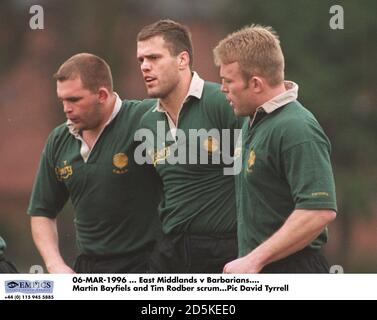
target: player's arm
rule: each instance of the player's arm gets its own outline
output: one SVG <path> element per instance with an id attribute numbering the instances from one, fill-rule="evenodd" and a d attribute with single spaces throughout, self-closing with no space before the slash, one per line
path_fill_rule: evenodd
<path id="1" fill-rule="evenodd" d="M 258 273 L 268 264 L 286 257 L 304 248 L 310 244 L 336 216 L 336 212 L 332 210 L 312 210 L 298 209 L 293 211 L 281 228 L 268 239 L 244 257 L 237 259 L 225 265 L 224 269 L 224 273 Z"/>
<path id="2" fill-rule="evenodd" d="M 49 273 L 75 273 L 64 261 L 61 255 L 59 250 L 58 235 L 56 219 L 40 216 L 31 216 L 31 228 L 33 240 L 43 259 L 47 269 Z"/>
<path id="3" fill-rule="evenodd" d="M 282 165 L 285 169 L 285 176 L 290 187 L 292 199 L 294 199 L 295 208 L 278 230 L 246 256 L 231 262 L 224 267 L 224 273 L 259 273 L 263 267 L 272 262 L 279 260 L 304 248 L 310 244 L 336 216 L 335 186 L 330 161 L 330 147 L 325 138 L 316 136 L 306 143 L 300 143 L 282 152 Z M 297 133 L 289 131 L 291 135 L 289 141 L 295 141 Z M 304 131 L 300 135 L 312 137 L 311 132 Z"/>
<path id="4" fill-rule="evenodd" d="M 73 271 L 63 260 L 59 251 L 56 217 L 61 210 L 68 199 L 69 194 L 63 182 L 59 180 L 56 174 L 56 166 L 53 161 L 55 150 L 54 146 L 55 142 L 59 137 L 59 132 L 56 128 L 50 135 L 46 145 L 43 151 L 33 188 L 29 206 L 27 211 L 31 218 L 31 229 L 34 242 L 42 257 L 49 273 L 72 273 Z"/>

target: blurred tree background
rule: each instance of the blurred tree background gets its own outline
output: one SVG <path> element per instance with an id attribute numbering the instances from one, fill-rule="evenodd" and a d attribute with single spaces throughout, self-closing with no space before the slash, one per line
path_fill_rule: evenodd
<path id="1" fill-rule="evenodd" d="M 286 59 L 286 78 L 300 84 L 299 100 L 314 113 L 330 138 L 333 150 L 332 156 L 337 189 L 339 213 L 337 220 L 330 226 L 330 240 L 325 251 L 331 263 L 342 265 L 345 272 L 376 272 L 377 268 L 377 145 L 377 41 L 377 0 L 354 1 L 266 0 L 113 0 L 101 1 L 79 0 L 41 0 L 37 3 L 44 8 L 44 30 L 31 30 L 29 26 L 29 8 L 36 2 L 25 0 L 1 0 L 0 5 L 0 157 L 0 234 L 8 243 L 7 256 L 16 263 L 22 272 L 28 272 L 30 265 L 43 264 L 32 243 L 26 211 L 34 177 L 42 148 L 49 132 L 65 119 L 55 95 L 55 85 L 51 76 L 63 61 L 77 52 L 92 52 L 105 58 L 112 68 L 116 91 L 124 98 L 142 98 L 146 95 L 136 59 L 135 36 L 142 26 L 162 18 L 173 18 L 189 26 L 192 32 L 195 51 L 194 67 L 204 79 L 219 81 L 218 72 L 212 62 L 212 48 L 230 32 L 252 23 L 272 26 L 279 34 Z M 76 254 L 75 250 L 72 208 L 68 205 L 59 217 L 60 243 L 64 257 L 71 264 Z M 329 25 L 331 5 L 341 5 L 344 10 L 344 30 L 332 30 Z"/>

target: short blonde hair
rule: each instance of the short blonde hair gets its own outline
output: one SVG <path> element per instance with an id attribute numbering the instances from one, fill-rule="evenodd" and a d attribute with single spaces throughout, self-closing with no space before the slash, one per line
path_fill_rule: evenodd
<path id="1" fill-rule="evenodd" d="M 224 39 L 220 41 L 213 51 L 214 53 L 215 64 L 218 66 L 222 63 L 227 64 L 238 62 L 243 75 L 246 80 L 252 75 L 258 75 L 262 76 L 266 79 L 270 86 L 276 86 L 284 81 L 284 57 L 280 46 L 280 42 L 278 36 L 272 27 L 253 24 L 231 34 Z"/>

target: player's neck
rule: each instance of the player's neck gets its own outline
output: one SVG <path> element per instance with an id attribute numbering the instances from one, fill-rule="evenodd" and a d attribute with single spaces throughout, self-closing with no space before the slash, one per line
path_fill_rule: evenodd
<path id="1" fill-rule="evenodd" d="M 191 72 L 189 69 L 188 72 L 183 75 L 180 82 L 178 84 L 169 95 L 159 100 L 162 106 L 169 114 L 175 124 L 177 123 L 179 113 L 185 99 L 188 93 L 190 86 L 192 78 Z"/>
<path id="2" fill-rule="evenodd" d="M 284 82 L 274 87 L 270 87 L 268 91 L 266 91 L 266 93 L 264 97 L 264 103 L 271 100 L 279 95 L 283 93 L 287 90 L 285 86 Z"/>
<path id="3" fill-rule="evenodd" d="M 116 97 L 113 93 L 104 104 L 103 107 L 103 114 L 101 118 L 102 119 L 99 124 L 99 125 L 92 129 L 82 131 L 82 137 L 86 144 L 88 145 L 89 149 L 93 149 L 92 148 L 99 135 L 110 118 L 113 112 L 115 105 L 116 101 Z"/>
<path id="4" fill-rule="evenodd" d="M 253 118 L 255 113 L 258 109 L 260 107 L 266 103 L 267 102 L 273 99 L 287 90 L 285 86 L 284 82 L 274 87 L 269 87 L 268 89 L 261 93 L 259 98 L 254 106 L 250 108 L 250 112 L 249 115 L 252 119 Z"/>

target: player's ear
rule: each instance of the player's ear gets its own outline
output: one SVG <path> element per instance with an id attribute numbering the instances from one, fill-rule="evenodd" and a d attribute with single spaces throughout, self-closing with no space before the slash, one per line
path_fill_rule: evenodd
<path id="1" fill-rule="evenodd" d="M 258 93 L 262 91 L 265 84 L 264 81 L 264 79 L 258 76 L 251 76 L 249 80 L 249 85 L 255 93 Z"/>
<path id="2" fill-rule="evenodd" d="M 98 92 L 100 103 L 104 103 L 106 101 L 110 94 L 107 88 L 103 87 L 100 87 L 98 91 Z"/>
<path id="3" fill-rule="evenodd" d="M 178 66 L 180 70 L 182 70 L 188 67 L 190 62 L 190 58 L 188 53 L 187 51 L 183 51 L 177 56 L 178 62 Z"/>

